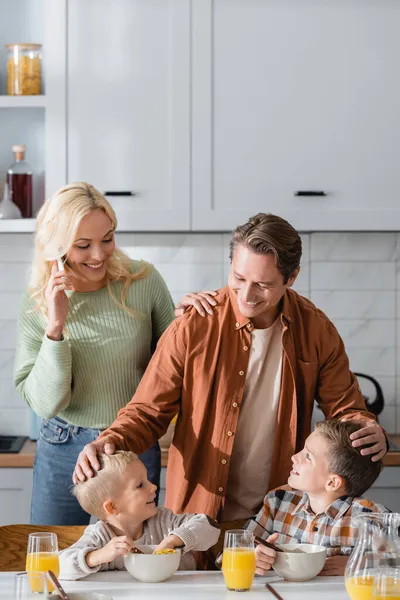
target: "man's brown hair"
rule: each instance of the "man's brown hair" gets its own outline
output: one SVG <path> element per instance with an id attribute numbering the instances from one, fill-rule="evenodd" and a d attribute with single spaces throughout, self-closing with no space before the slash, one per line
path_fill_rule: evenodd
<path id="1" fill-rule="evenodd" d="M 302 244 L 300 235 L 287 221 L 280 217 L 272 214 L 259 213 L 248 220 L 244 225 L 240 225 L 233 231 L 230 246 L 230 260 L 232 260 L 235 249 L 238 245 L 242 245 L 246 247 L 256 254 L 266 254 L 270 253 L 274 255 L 277 268 L 283 276 L 286 284 L 299 266 L 302 253 Z"/>
<path id="2" fill-rule="evenodd" d="M 354 448 L 350 439 L 350 435 L 360 429 L 360 423 L 353 421 L 342 421 L 334 419 L 316 423 L 315 427 L 315 431 L 327 441 L 329 445 L 328 465 L 331 472 L 342 477 L 345 483 L 346 492 L 349 496 L 356 497 L 360 497 L 375 481 L 378 477 L 382 469 L 383 465 L 381 461 L 372 462 L 371 455 L 362 456 L 360 452 L 361 448 Z M 367 445 L 362 447 L 365 448 L 370 447 Z"/>

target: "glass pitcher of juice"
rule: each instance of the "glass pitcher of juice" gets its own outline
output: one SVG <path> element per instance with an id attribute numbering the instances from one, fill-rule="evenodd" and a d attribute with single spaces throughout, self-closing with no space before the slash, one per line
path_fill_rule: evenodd
<path id="1" fill-rule="evenodd" d="M 229 530 L 225 533 L 223 554 L 222 561 L 222 570 L 227 588 L 231 591 L 245 591 L 250 590 L 254 577 L 256 565 L 254 543 L 254 536 L 250 531 L 244 530 Z"/>
<path id="2" fill-rule="evenodd" d="M 26 561 L 26 570 L 28 574 L 34 572 L 46 572 L 50 569 L 58 578 L 59 574 L 58 542 L 56 533 L 40 532 L 29 534 L 28 540 L 28 549 Z M 31 582 L 31 588 L 33 592 L 41 592 L 44 590 L 38 589 L 34 589 L 37 581 L 32 578 Z M 51 593 L 54 589 L 49 581 L 48 589 Z"/>
<path id="3" fill-rule="evenodd" d="M 387 569 L 380 571 L 374 579 L 373 592 L 372 596 L 373 600 L 400 600 L 400 569 L 393 568 L 391 569 Z"/>
<path id="4" fill-rule="evenodd" d="M 345 573 L 345 585 L 351 600 L 373 600 L 373 593 L 375 578 L 386 569 L 400 568 L 400 540 L 399 536 L 400 514 L 394 513 L 366 513 L 356 517 L 359 528 L 358 538 L 348 562 Z"/>

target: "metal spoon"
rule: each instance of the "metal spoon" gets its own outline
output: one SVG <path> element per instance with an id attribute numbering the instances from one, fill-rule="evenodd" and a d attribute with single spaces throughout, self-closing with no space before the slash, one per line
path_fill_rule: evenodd
<path id="1" fill-rule="evenodd" d="M 48 570 L 47 573 L 47 577 L 55 588 L 57 589 L 59 597 L 63 600 L 69 600 L 69 597 L 61 585 L 58 579 L 54 573 L 50 570 Z"/>

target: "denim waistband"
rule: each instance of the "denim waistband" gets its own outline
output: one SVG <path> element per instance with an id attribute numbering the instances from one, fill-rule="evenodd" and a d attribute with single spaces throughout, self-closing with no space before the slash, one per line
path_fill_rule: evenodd
<path id="1" fill-rule="evenodd" d="M 93 432 L 97 432 L 101 433 L 105 429 L 95 428 L 88 428 L 75 425 L 71 424 L 57 416 L 47 420 L 55 425 L 66 429 L 67 427 L 72 433 L 77 434 L 80 432 L 86 432 L 84 431 Z"/>

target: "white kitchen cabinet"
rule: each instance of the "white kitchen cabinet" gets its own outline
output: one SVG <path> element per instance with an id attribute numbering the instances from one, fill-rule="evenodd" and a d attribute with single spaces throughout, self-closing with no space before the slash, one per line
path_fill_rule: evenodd
<path id="1" fill-rule="evenodd" d="M 398 229 L 400 225 L 400 177 L 398 143 L 400 132 L 398 109 L 400 105 L 400 80 L 397 76 L 397 63 L 400 52 L 400 2 L 393 0 L 193 0 L 192 19 L 193 41 L 192 58 L 193 194 L 193 230 L 220 230 L 231 229 L 259 211 L 277 213 L 288 219 L 300 230 L 351 230 Z M 296 196 L 296 192 L 323 192 L 327 195 Z"/>
<path id="2" fill-rule="evenodd" d="M 67 126 L 67 182 L 82 180 L 90 182 L 103 192 L 113 192 L 108 197 L 117 213 L 119 229 L 141 231 L 156 230 L 190 230 L 190 0 L 67 0 L 67 97 L 66 104 Z"/>
<path id="3" fill-rule="evenodd" d="M 0 468 L 0 526 L 11 524 L 28 524 L 30 521 L 30 509 L 32 489 L 32 484 L 33 468 Z"/>

